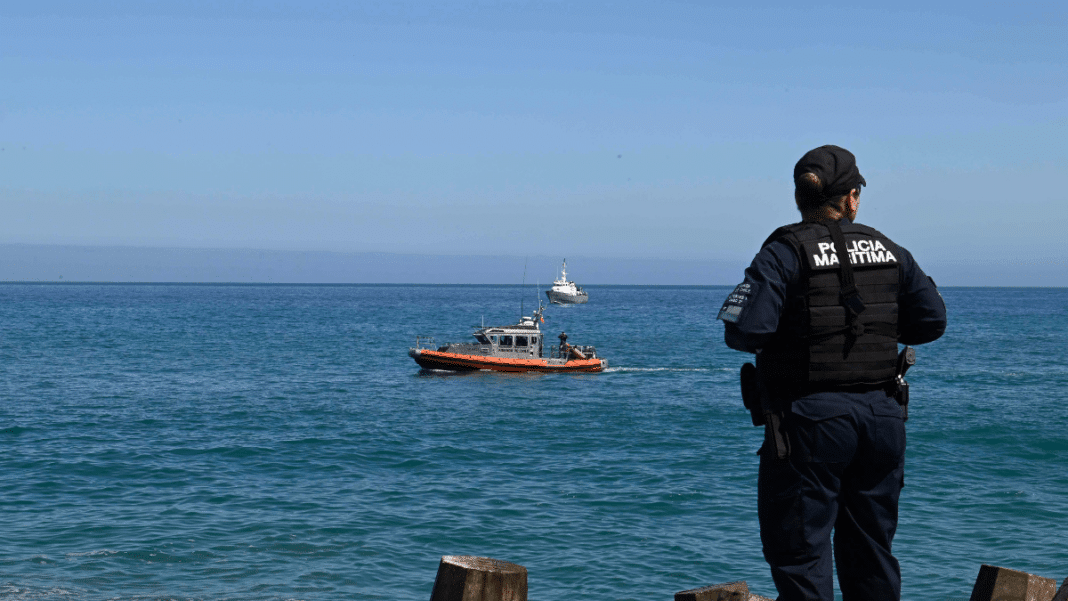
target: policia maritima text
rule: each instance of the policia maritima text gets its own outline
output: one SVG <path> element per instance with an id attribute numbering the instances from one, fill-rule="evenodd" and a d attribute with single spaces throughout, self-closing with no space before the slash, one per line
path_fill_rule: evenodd
<path id="1" fill-rule="evenodd" d="M 837 569 L 843 601 L 900 600 L 900 566 L 891 551 L 904 472 L 905 431 L 903 407 L 895 400 L 896 376 L 901 372 L 897 344 L 914 345 L 935 341 L 946 329 L 946 309 L 933 281 L 921 270 L 909 252 L 876 230 L 855 222 L 861 188 L 866 185 L 851 152 L 828 144 L 806 153 L 794 167 L 795 199 L 803 221 L 774 230 L 745 272 L 745 279 L 729 296 L 717 317 L 725 322 L 725 342 L 733 349 L 756 354 L 756 369 L 748 371 L 758 399 L 753 423 L 765 423 L 765 441 L 759 452 L 758 509 L 762 547 L 781 601 L 833 600 L 833 564 Z"/>

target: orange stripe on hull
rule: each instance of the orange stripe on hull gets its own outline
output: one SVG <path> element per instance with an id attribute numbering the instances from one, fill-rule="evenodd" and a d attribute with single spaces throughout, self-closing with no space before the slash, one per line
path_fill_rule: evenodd
<path id="1" fill-rule="evenodd" d="M 546 359 L 516 359 L 467 355 L 428 350 L 423 350 L 413 357 L 420 366 L 429 369 L 462 370 L 490 370 L 508 372 L 526 372 L 530 371 L 553 372 L 600 372 L 604 367 L 600 359 L 571 360 L 561 365 L 550 365 Z"/>

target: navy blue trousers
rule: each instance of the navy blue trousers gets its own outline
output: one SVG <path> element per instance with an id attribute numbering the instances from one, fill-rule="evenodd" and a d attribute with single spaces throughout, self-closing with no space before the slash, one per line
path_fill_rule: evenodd
<path id="1" fill-rule="evenodd" d="M 758 510 L 763 552 L 782 601 L 833 601 L 833 566 L 837 569 L 843 601 L 900 601 L 900 566 L 890 551 L 897 524 L 899 495 L 904 481 L 905 428 L 899 405 L 882 391 L 858 393 L 817 393 L 794 400 L 783 424 L 791 445 L 791 455 L 785 460 L 778 459 L 767 432 L 761 452 L 758 488 Z"/>

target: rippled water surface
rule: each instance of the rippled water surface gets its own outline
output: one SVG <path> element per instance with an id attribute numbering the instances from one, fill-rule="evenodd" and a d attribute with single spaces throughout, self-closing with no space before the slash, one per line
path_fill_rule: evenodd
<path id="1" fill-rule="evenodd" d="M 755 509 L 756 451 L 761 436 L 741 407 L 735 374 L 746 357 L 722 346 L 722 326 L 712 319 L 728 287 L 589 287 L 589 305 L 547 309 L 546 336 L 566 330 L 572 343 L 596 345 L 612 366 L 603 374 L 422 373 L 405 352 L 419 333 L 462 342 L 477 324 L 509 324 L 538 301 L 533 290 L 518 287 L 384 286 L 5 285 L 0 290 L 0 599 L 246 600 L 429 599 L 440 555 L 486 555 L 528 567 L 530 599 L 670 599 L 675 591 L 744 578 L 755 593 L 774 595 L 760 551 Z M 895 551 L 903 566 L 905 599 L 966 599 L 982 562 L 1061 579 L 1068 575 L 1068 310 L 1066 289 L 946 289 L 951 324 L 945 339 L 920 348 L 914 371 L 906 485 Z"/>

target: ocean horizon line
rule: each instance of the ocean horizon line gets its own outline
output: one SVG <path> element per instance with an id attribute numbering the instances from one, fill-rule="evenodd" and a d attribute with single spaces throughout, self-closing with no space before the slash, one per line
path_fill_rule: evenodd
<path id="1" fill-rule="evenodd" d="M 221 287 L 234 286 L 257 287 L 460 287 L 483 288 L 525 288 L 531 285 L 504 283 L 436 283 L 354 282 L 258 282 L 224 281 L 215 282 L 199 281 L 94 281 L 64 280 L 0 280 L 0 285 L 53 285 L 164 286 L 176 286 Z M 582 284 L 589 288 L 614 288 L 625 289 L 640 288 L 659 289 L 682 288 L 731 288 L 737 284 L 595 284 Z M 985 286 L 963 285 L 945 285 L 938 289 L 980 290 L 985 289 L 1038 289 L 1061 290 L 1068 286 L 989 285 Z"/>

